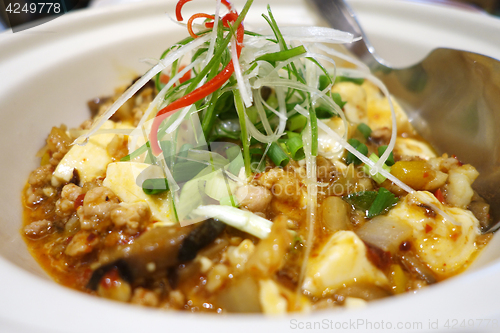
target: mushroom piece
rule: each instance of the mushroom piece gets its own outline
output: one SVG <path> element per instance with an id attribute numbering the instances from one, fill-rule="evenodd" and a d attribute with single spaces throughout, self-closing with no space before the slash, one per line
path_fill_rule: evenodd
<path id="1" fill-rule="evenodd" d="M 102 253 L 100 258 L 101 266 L 94 271 L 87 285 L 89 289 L 96 290 L 99 283 L 107 272 L 115 268 L 123 279 L 130 283 L 142 278 L 166 274 L 168 268 L 183 262 L 189 261 L 195 258 L 198 251 L 214 241 L 225 228 L 225 224 L 215 219 L 210 219 L 198 225 L 152 228 L 141 235 L 131 244 L 118 246 Z"/>

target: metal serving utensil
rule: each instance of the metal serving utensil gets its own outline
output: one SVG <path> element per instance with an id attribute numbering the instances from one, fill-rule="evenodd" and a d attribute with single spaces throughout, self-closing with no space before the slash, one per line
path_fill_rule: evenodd
<path id="1" fill-rule="evenodd" d="M 367 64 L 375 75 L 380 78 L 405 110 L 412 124 L 421 136 L 431 144 L 440 155 L 445 152 L 457 156 L 462 162 L 474 165 L 481 174 L 472 186 L 490 205 L 491 224 L 483 227 L 483 232 L 492 232 L 500 228 L 500 61 L 486 56 L 470 52 L 444 48 L 436 48 L 424 59 L 411 67 L 398 69 L 388 66 L 384 60 L 377 55 L 358 22 L 352 9 L 342 0 L 312 0 L 320 15 L 334 28 L 352 33 L 357 37 L 361 36 L 362 40 L 346 46 L 348 50 Z"/>

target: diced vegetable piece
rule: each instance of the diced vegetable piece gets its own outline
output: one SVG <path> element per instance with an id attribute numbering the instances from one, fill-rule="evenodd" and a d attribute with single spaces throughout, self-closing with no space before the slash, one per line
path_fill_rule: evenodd
<path id="1" fill-rule="evenodd" d="M 321 206 L 321 218 L 324 225 L 331 231 L 346 230 L 350 224 L 349 216 L 348 215 L 349 207 L 347 203 L 339 197 L 331 196 L 326 198 L 323 202 Z"/>
<path id="2" fill-rule="evenodd" d="M 408 279 L 400 265 L 394 264 L 392 265 L 391 266 L 391 271 L 392 289 L 396 294 L 400 294 L 405 292 L 406 290 L 406 285 L 408 281 Z"/>
<path id="3" fill-rule="evenodd" d="M 252 277 L 248 275 L 240 275 L 230 281 L 228 286 L 220 291 L 217 295 L 217 302 L 227 311 L 231 313 L 258 313 L 262 311 L 259 296 L 259 286 L 256 280 Z"/>
<path id="4" fill-rule="evenodd" d="M 434 178 L 435 172 L 427 162 L 423 160 L 417 160 L 413 161 L 399 161 L 394 164 L 391 168 L 390 173 L 407 185 L 411 187 L 416 190 L 420 190 L 424 189 L 425 185 Z"/>
<path id="5" fill-rule="evenodd" d="M 365 224 L 356 231 L 357 235 L 366 242 L 371 244 L 385 251 L 388 251 L 394 254 L 399 248 L 400 244 L 412 236 L 413 229 L 405 223 L 397 219 L 386 216 L 377 216 Z"/>

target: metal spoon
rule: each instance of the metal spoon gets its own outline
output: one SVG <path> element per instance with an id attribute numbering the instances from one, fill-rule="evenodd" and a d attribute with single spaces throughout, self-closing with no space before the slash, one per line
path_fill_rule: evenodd
<path id="1" fill-rule="evenodd" d="M 352 9 L 342 0 L 312 0 L 321 16 L 334 28 L 352 33 L 357 37 L 361 36 L 363 40 L 347 45 L 347 49 L 369 66 L 373 73 L 379 77 L 406 111 L 412 124 L 421 136 L 433 145 L 438 154 L 446 153 L 457 156 L 462 162 L 474 165 L 481 174 L 472 186 L 490 205 L 491 224 L 483 227 L 483 232 L 492 232 L 500 228 L 500 61 L 480 54 L 452 49 L 438 48 L 432 51 L 425 59 L 410 67 L 400 69 L 389 67 L 384 60 L 378 56 L 360 26 Z"/>

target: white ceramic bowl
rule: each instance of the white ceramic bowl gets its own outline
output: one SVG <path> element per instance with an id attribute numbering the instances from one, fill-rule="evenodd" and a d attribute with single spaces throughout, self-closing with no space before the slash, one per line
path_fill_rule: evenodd
<path id="1" fill-rule="evenodd" d="M 0 133 L 3 143 L 0 148 L 1 163 L 0 238 L 0 332 L 122 332 L 191 331 L 198 329 L 247 332 L 296 330 L 311 325 L 325 329 L 342 328 L 359 332 L 371 328 L 381 330 L 403 328 L 410 331 L 442 330 L 463 325 L 470 330 L 495 331 L 492 320 L 500 320 L 500 289 L 496 287 L 500 277 L 500 239 L 496 236 L 471 271 L 414 294 L 409 294 L 376 302 L 361 310 L 338 311 L 270 318 L 259 316 L 214 316 L 167 312 L 136 307 L 100 299 L 62 287 L 51 281 L 31 257 L 20 235 L 22 212 L 20 194 L 29 173 L 38 163 L 35 154 L 53 125 L 65 124 L 75 126 L 88 117 L 86 101 L 94 97 L 112 93 L 114 88 L 147 69 L 147 65 L 138 62 L 139 58 L 158 57 L 167 46 L 186 35 L 185 29 L 172 23 L 164 13 L 173 11 L 174 1 L 143 3 L 108 7 L 69 14 L 38 27 L 14 34 L 7 32 L 0 34 Z M 443 46 L 465 49 L 500 58 L 500 20 L 484 15 L 457 9 L 391 0 L 350 0 L 351 5 L 358 13 L 362 24 L 380 55 L 397 65 L 409 64 L 418 60 L 434 47 Z M 301 1 L 272 0 L 273 11 L 280 24 L 312 25 L 318 23 L 318 17 Z M 265 12 L 265 1 L 256 1 L 247 20 L 247 28 L 264 25 L 259 13 Z M 210 12 L 211 3 L 196 4 L 196 10 Z"/>

